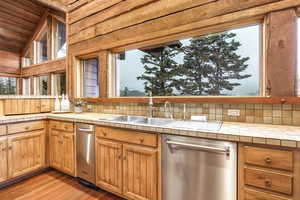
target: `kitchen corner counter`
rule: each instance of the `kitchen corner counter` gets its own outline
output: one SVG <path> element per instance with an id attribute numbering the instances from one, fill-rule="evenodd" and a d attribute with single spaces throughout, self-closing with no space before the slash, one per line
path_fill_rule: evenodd
<path id="1" fill-rule="evenodd" d="M 115 115 L 96 113 L 87 113 L 77 114 L 73 113 L 65 114 L 58 114 L 47 113 L 43 114 L 24 115 L 14 116 L 6 116 L 0 117 L 0 124 L 26 121 L 47 119 L 67 121 L 78 123 L 86 123 L 104 126 L 116 127 L 117 128 L 122 128 L 166 134 L 170 134 L 196 137 L 229 141 L 244 142 L 249 143 L 264 144 L 296 148 L 300 148 L 300 127 L 292 126 L 257 124 L 247 123 L 227 122 L 223 122 L 220 130 L 213 132 L 173 128 L 167 128 L 159 126 L 130 124 L 129 123 L 100 120 L 99 119 L 104 117 L 117 116 Z"/>

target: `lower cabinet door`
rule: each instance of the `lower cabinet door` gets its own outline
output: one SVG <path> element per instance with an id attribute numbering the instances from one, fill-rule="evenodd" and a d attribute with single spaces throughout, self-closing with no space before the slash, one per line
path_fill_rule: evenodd
<path id="1" fill-rule="evenodd" d="M 13 178 L 27 173 L 40 168 L 45 165 L 45 131 L 33 131 L 35 132 L 30 132 L 22 134 L 18 134 L 13 136 L 9 136 L 8 139 L 8 177 Z"/>
<path id="2" fill-rule="evenodd" d="M 122 145 L 121 143 L 97 138 L 96 141 L 96 182 L 97 186 L 98 186 L 109 191 L 114 192 L 121 194 L 122 192 L 122 158 L 123 160 L 122 153 Z"/>
<path id="3" fill-rule="evenodd" d="M 62 155 L 63 159 L 62 160 L 62 170 L 70 175 L 74 176 L 75 174 L 75 149 L 74 134 L 72 133 L 62 133 Z"/>
<path id="4" fill-rule="evenodd" d="M 6 180 L 7 180 L 7 168 L 8 170 L 7 165 L 7 137 L 4 137 L 0 138 L 0 182 L 2 182 Z"/>
<path id="5" fill-rule="evenodd" d="M 50 135 L 50 143 L 49 147 L 50 151 L 50 166 L 59 170 L 63 169 L 62 168 L 62 136 L 59 131 L 53 130 L 51 130 Z"/>
<path id="6" fill-rule="evenodd" d="M 123 153 L 124 157 L 123 164 L 123 195 L 131 199 L 138 200 L 156 200 L 157 198 L 158 179 L 157 178 L 157 150 L 152 148 L 123 144 Z"/>

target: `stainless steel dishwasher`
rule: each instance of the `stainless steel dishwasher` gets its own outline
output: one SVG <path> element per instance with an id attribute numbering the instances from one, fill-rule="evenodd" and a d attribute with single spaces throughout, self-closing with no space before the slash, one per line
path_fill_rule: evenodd
<path id="1" fill-rule="evenodd" d="M 186 137 L 166 135 L 164 135 L 162 140 L 163 144 L 162 150 L 163 150 L 163 200 L 237 200 L 237 145 L 236 143 Z"/>
<path id="2" fill-rule="evenodd" d="M 87 184 L 90 183 L 95 184 L 95 136 L 94 127 L 93 125 L 85 124 L 78 123 L 77 125 L 76 123 L 76 147 L 77 169 L 77 175 L 79 179 L 84 181 L 82 182 Z"/>

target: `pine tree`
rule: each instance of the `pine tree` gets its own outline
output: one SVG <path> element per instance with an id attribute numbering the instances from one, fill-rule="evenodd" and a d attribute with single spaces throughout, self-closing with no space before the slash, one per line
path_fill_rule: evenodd
<path id="1" fill-rule="evenodd" d="M 178 70 L 182 77 L 178 80 L 176 88 L 182 95 L 221 95 L 223 90 L 232 90 L 241 84 L 233 80 L 241 80 L 249 77 L 252 75 L 242 73 L 249 66 L 245 63 L 249 60 L 249 57 L 243 57 L 238 55 L 237 51 L 241 44 L 234 39 L 237 34 L 225 32 L 221 33 L 213 34 L 207 36 L 191 39 L 191 44 L 182 48 L 185 54 L 184 59 L 184 63 Z"/>
<path id="2" fill-rule="evenodd" d="M 176 71 L 178 63 L 174 59 L 179 52 L 177 48 L 165 47 L 161 47 L 159 52 L 153 53 L 147 53 L 141 60 L 142 64 L 144 65 L 145 73 L 136 78 L 139 80 L 145 80 L 144 84 L 145 92 L 152 91 L 153 96 L 168 96 L 173 95 L 173 91 L 175 87 L 174 77 L 179 73 Z"/>

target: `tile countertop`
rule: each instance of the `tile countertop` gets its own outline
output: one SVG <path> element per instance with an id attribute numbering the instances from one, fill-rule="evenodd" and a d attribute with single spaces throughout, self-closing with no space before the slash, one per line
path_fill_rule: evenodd
<path id="1" fill-rule="evenodd" d="M 199 131 L 184 129 L 166 128 L 158 126 L 148 125 L 142 125 L 130 124 L 122 122 L 116 122 L 99 120 L 99 118 L 107 117 L 116 115 L 93 113 L 88 113 L 76 114 L 72 113 L 66 114 L 58 114 L 46 113 L 44 114 L 21 115 L 13 116 L 4 116 L 0 117 L 0 124 L 17 122 L 35 120 L 48 119 L 70 121 L 70 122 L 89 123 L 99 125 L 131 129 L 153 132 L 197 137 L 230 141 L 243 142 L 259 144 L 264 144 L 291 147 L 296 147 L 300 148 L 300 127 L 294 126 L 272 125 L 247 123 L 225 122 L 224 121 L 219 131 L 213 132 L 203 131 Z"/>

